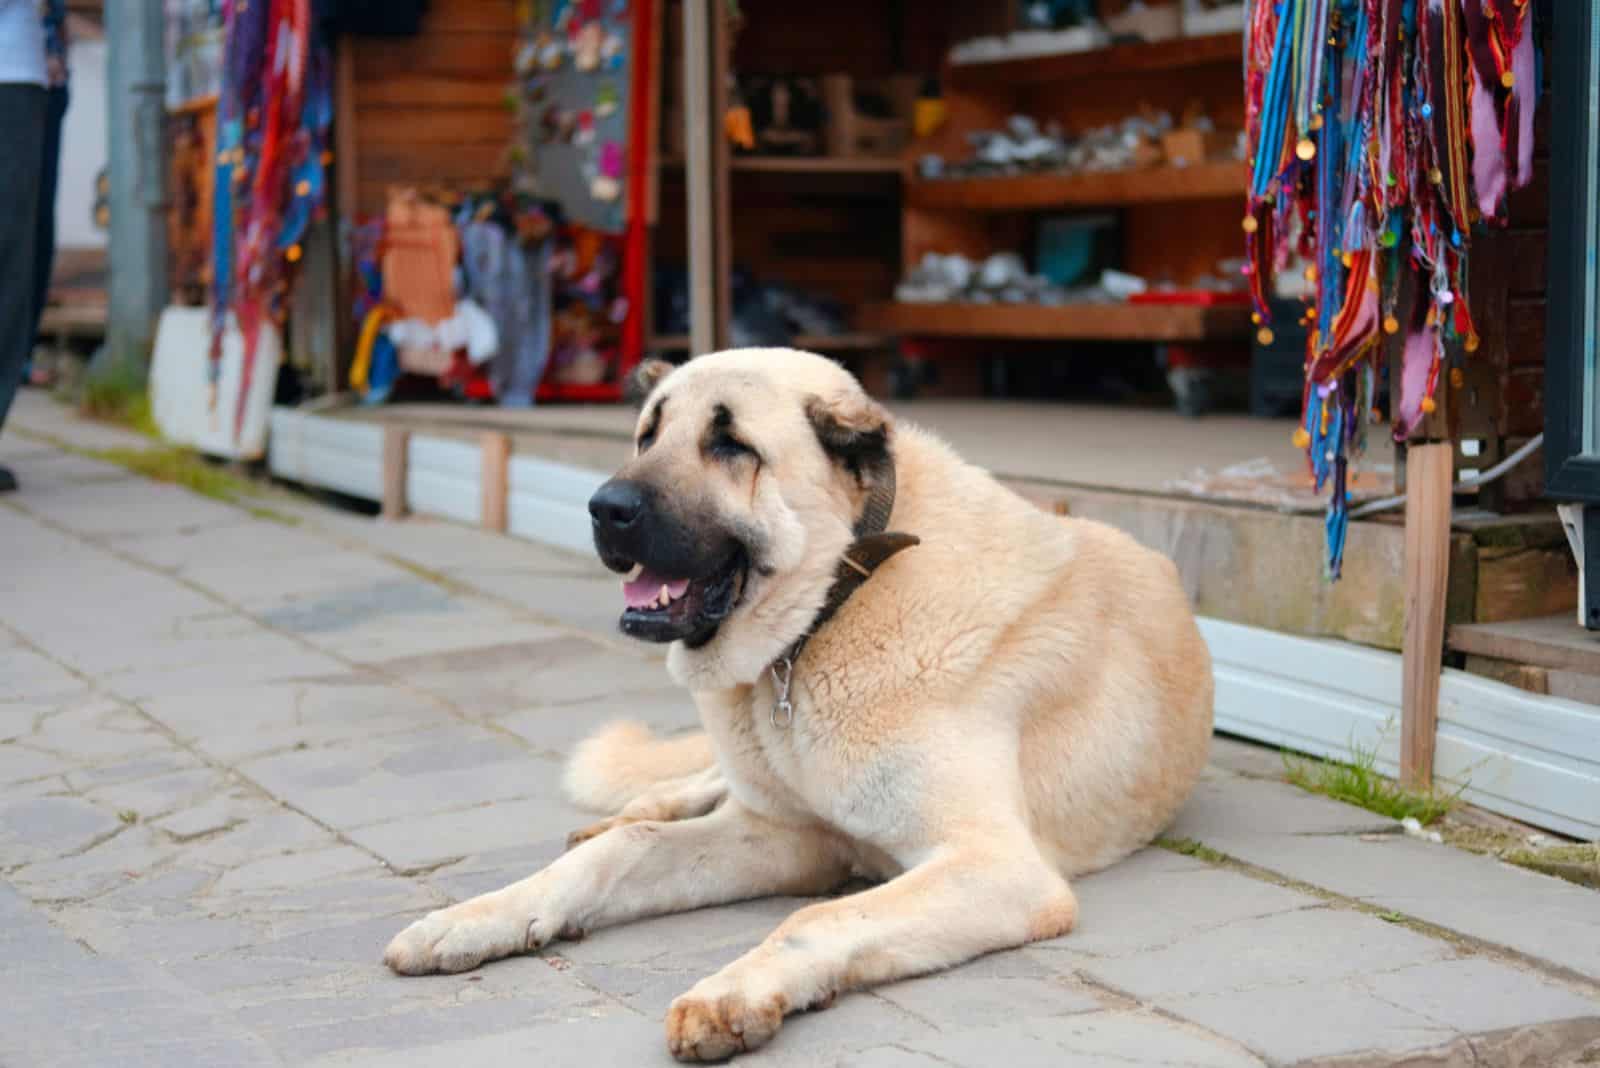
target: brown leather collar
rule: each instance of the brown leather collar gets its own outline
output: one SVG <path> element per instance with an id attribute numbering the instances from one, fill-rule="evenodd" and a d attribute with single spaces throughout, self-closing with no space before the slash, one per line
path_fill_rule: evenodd
<path id="1" fill-rule="evenodd" d="M 896 496 L 895 468 L 890 458 L 853 529 L 855 539 L 842 554 L 825 602 L 807 630 L 792 644 L 772 667 L 777 693 L 773 714 L 773 724 L 786 727 L 793 718 L 789 697 L 793 666 L 809 639 L 820 630 L 883 563 L 904 550 L 920 544 L 920 537 L 911 534 L 886 531 Z"/>

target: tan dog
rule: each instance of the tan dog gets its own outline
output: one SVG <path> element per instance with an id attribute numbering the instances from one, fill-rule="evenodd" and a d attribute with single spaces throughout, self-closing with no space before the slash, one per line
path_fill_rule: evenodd
<path id="1" fill-rule="evenodd" d="M 838 992 L 932 971 L 988 952 L 1070 932 L 1078 914 L 1068 877 L 1106 867 L 1151 840 L 1174 816 L 1205 764 L 1213 719 L 1210 659 L 1172 564 L 1110 527 L 1039 511 L 919 429 L 895 426 L 847 372 L 821 357 L 788 350 L 738 350 L 701 357 L 676 370 L 650 363 L 635 455 L 591 502 L 597 548 L 606 565 L 626 574 L 624 632 L 671 643 L 669 672 L 694 695 L 705 733 L 658 741 L 639 725 L 614 725 L 581 746 L 566 779 L 576 802 L 616 812 L 547 869 L 504 889 L 428 915 L 393 939 L 385 961 L 401 974 L 463 970 L 595 927 L 758 896 L 824 894 L 855 874 L 886 881 L 871 890 L 801 908 L 759 946 L 674 1001 L 667 1019 L 668 1047 L 681 1059 L 720 1059 L 768 1042 L 788 1013 L 828 1005 Z M 884 523 L 921 541 L 897 553 L 872 537 Z M 840 564 L 845 555 L 889 558 L 867 579 Z"/>

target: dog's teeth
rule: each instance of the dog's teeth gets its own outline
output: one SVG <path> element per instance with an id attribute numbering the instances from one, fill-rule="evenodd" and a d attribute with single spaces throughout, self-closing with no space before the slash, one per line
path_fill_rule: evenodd
<path id="1" fill-rule="evenodd" d="M 644 569 L 643 563 L 636 563 L 628 573 L 623 578 L 623 582 L 632 582 L 638 579 Z"/>
<path id="2" fill-rule="evenodd" d="M 658 603 L 662 606 L 666 606 L 671 602 L 671 598 L 669 588 L 665 583 L 660 588 L 658 599 Z"/>

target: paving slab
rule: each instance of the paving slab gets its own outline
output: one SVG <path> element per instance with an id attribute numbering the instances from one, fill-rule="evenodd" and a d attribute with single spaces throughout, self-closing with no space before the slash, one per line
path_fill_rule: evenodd
<path id="1" fill-rule="evenodd" d="M 1237 858 L 1361 901 L 1392 910 L 1561 966 L 1600 982 L 1600 898 L 1595 891 L 1481 856 L 1403 835 L 1263 837 L 1247 833 L 1221 832 L 1205 838 L 1207 844 Z M 1257 786 L 1237 787 L 1240 794 L 1255 793 Z"/>
<path id="2" fill-rule="evenodd" d="M 1112 1010 L 1050 1019 L 1026 1018 L 917 1040 L 905 1045 L 907 1052 L 932 1054 L 937 1063 L 973 1068 L 1005 1065 L 1009 1068 L 1085 1068 L 1128 1063 L 1142 1065 L 1180 1065 L 1195 1068 L 1257 1068 L 1264 1063 L 1260 1058 L 1225 1041 L 1147 1011 Z"/>
<path id="3" fill-rule="evenodd" d="M 386 941 L 425 911 L 522 879 L 561 854 L 567 832 L 593 821 L 559 796 L 560 761 L 588 731 L 622 715 L 669 733 L 694 724 L 693 703 L 667 679 L 658 649 L 630 645 L 616 635 L 617 581 L 588 559 L 434 521 L 384 522 L 274 496 L 293 527 L 12 435 L 0 453 L 23 468 L 24 491 L 0 502 L 0 539 L 13 566 L 0 569 L 0 955 L 0 1065 L 668 1065 L 662 1018 L 673 998 L 758 944 L 805 901 L 779 898 L 651 919 L 459 976 L 397 979 L 379 963 Z M 1081 924 L 1071 935 L 840 999 L 831 1009 L 790 1018 L 773 1044 L 739 1062 L 781 1068 L 1024 1068 L 1029 1065 L 1573 1065 L 1600 1060 L 1600 894 L 1403 836 L 1391 821 L 1276 783 L 1276 755 L 1225 744 L 1168 837 L 1202 842 L 1209 850 L 1152 849 L 1076 882 Z M 19 425 L 74 440 L 137 448 L 141 439 L 79 422 L 24 395 Z"/>

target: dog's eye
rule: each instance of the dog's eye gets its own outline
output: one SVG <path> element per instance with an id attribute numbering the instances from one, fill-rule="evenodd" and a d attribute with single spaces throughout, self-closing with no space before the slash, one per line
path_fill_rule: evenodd
<path id="1" fill-rule="evenodd" d="M 656 433 L 653 428 L 639 436 L 636 444 L 637 450 L 641 454 L 649 449 L 656 437 Z"/>
<path id="2" fill-rule="evenodd" d="M 715 457 L 722 460 L 731 460 L 743 457 L 756 455 L 754 450 L 737 439 L 725 433 L 718 433 L 712 438 L 709 448 L 710 453 Z"/>

